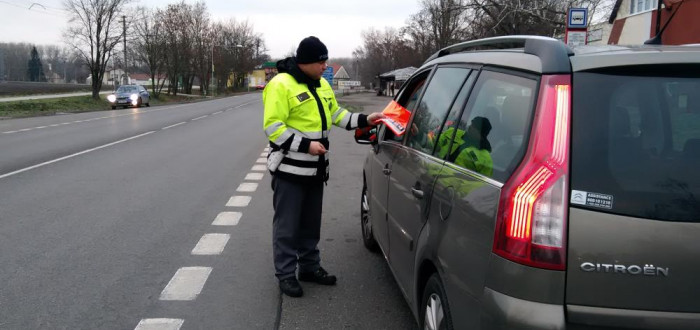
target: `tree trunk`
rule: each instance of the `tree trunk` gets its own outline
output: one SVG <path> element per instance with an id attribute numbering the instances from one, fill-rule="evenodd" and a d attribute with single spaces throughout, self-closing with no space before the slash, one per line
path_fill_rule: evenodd
<path id="1" fill-rule="evenodd" d="M 92 74 L 92 79 L 91 83 L 92 89 L 92 98 L 95 100 L 99 100 L 99 94 L 101 86 L 101 84 L 99 70 L 93 70 L 95 69 L 91 70 Z"/>

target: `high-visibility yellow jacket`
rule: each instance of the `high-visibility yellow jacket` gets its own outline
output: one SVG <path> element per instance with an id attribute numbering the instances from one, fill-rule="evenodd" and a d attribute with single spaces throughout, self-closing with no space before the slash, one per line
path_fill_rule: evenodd
<path id="1" fill-rule="evenodd" d="M 367 126 L 367 115 L 352 113 L 339 107 L 330 84 L 322 77 L 319 82 L 308 78 L 298 67 L 292 57 L 276 63 L 279 73 L 266 86 L 263 92 L 264 114 L 263 128 L 269 140 L 273 152 L 280 151 L 285 153 L 283 160 L 272 174 L 301 182 L 318 181 L 325 182 L 328 178 L 328 154 L 319 156 L 308 154 L 310 141 L 319 141 L 329 150 L 328 134 L 331 124 L 350 130 L 355 128 Z"/>

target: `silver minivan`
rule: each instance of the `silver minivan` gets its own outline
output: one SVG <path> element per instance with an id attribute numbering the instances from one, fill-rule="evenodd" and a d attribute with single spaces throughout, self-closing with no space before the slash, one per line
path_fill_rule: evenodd
<path id="1" fill-rule="evenodd" d="M 381 124 L 376 131 L 356 133 L 357 142 L 372 144 L 364 166 L 361 225 L 365 247 L 382 253 L 422 329 L 700 329 L 700 100 L 700 47 L 583 47 L 572 50 L 556 39 L 515 35 L 453 45 L 433 55 L 402 87 L 390 106 L 411 113 L 403 135 Z"/>

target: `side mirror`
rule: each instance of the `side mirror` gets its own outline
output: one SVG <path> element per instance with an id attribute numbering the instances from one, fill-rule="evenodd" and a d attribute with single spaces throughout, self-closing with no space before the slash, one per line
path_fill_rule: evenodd
<path id="1" fill-rule="evenodd" d="M 370 126 L 371 127 L 360 128 L 356 129 L 354 136 L 356 143 L 361 144 L 373 144 L 377 143 L 377 137 L 376 133 L 377 131 L 376 127 Z"/>

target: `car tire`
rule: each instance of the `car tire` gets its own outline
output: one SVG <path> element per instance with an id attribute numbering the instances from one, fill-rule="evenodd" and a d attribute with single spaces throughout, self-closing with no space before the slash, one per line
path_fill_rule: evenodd
<path id="1" fill-rule="evenodd" d="M 444 287 L 437 273 L 434 273 L 427 282 L 423 293 L 421 307 L 419 315 L 421 319 L 422 329 L 435 330 L 453 330 L 454 328 L 452 323 L 451 314 Z"/>
<path id="2" fill-rule="evenodd" d="M 137 103 L 136 107 L 139 107 L 139 109 L 142 105 L 142 99 L 139 97 L 137 101 Z"/>
<path id="3" fill-rule="evenodd" d="M 150 107 L 150 101 L 146 103 L 145 102 L 146 107 Z"/>
<path id="4" fill-rule="evenodd" d="M 111 109 L 114 110 L 116 109 L 116 106 L 111 106 Z"/>
<path id="5" fill-rule="evenodd" d="M 379 247 L 374 237 L 371 223 L 370 214 L 369 203 L 367 195 L 367 191 L 366 182 L 363 185 L 361 200 L 361 223 L 363 243 L 366 248 L 370 251 L 375 252 L 379 252 Z"/>

